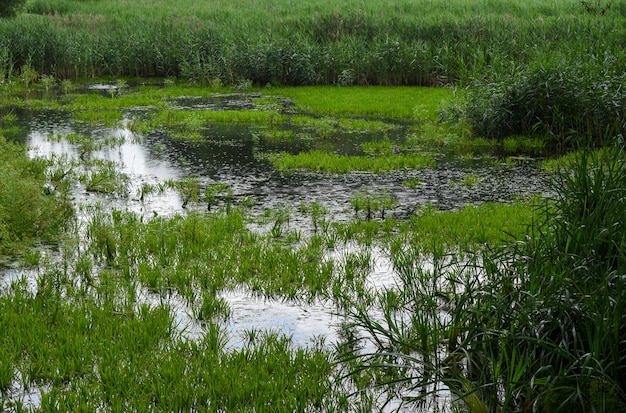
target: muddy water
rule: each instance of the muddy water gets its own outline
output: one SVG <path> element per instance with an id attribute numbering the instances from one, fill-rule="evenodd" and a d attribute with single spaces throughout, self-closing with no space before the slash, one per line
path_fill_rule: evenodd
<path id="1" fill-rule="evenodd" d="M 253 137 L 255 129 L 249 126 L 227 125 L 209 125 L 202 132 L 207 141 L 198 143 L 176 141 L 159 132 L 137 139 L 128 128 L 92 129 L 71 122 L 62 114 L 46 112 L 29 112 L 19 114 L 28 132 L 21 138 L 31 149 L 32 156 L 66 156 L 75 158 L 79 155 L 75 146 L 64 141 L 56 142 L 49 139 L 49 134 L 83 133 L 102 139 L 109 137 L 124 137 L 126 142 L 118 147 L 98 150 L 91 156 L 115 162 L 130 179 L 129 197 L 120 199 L 95 195 L 80 189 L 74 194 L 78 204 L 104 203 L 113 208 L 127 209 L 150 216 L 156 214 L 165 216 L 183 212 L 181 197 L 175 190 L 148 196 L 142 202 L 138 198 L 139 189 L 143 183 L 154 184 L 196 176 L 203 185 L 218 182 L 227 184 L 234 189 L 235 198 L 250 197 L 256 201 L 253 212 L 260 212 L 266 208 L 286 207 L 295 212 L 301 204 L 317 203 L 329 210 L 329 219 L 347 220 L 353 217 L 349 201 L 354 192 L 365 190 L 389 192 L 398 200 L 398 206 L 391 214 L 401 218 L 412 214 L 418 206 L 430 203 L 444 209 L 456 208 L 471 203 L 490 201 L 510 201 L 516 196 L 542 192 L 541 176 L 531 163 L 505 167 L 484 161 L 440 161 L 434 169 L 377 175 L 365 173 L 334 175 L 298 172 L 287 174 L 278 172 L 267 162 L 254 155 L 260 152 L 282 150 L 296 152 L 303 148 L 260 142 Z M 295 343 L 306 345 L 321 336 L 332 343 L 336 338 L 335 321 L 332 308 L 324 303 L 306 304 L 259 299 L 244 290 L 224 294 L 233 311 L 228 326 L 235 347 L 245 331 L 253 328 L 279 331 L 292 336 Z M 374 265 L 370 281 L 375 287 L 391 286 L 395 278 L 391 264 L 381 251 L 375 249 L 371 252 Z M 190 317 L 191 311 L 181 302 L 172 302 L 178 321 L 190 338 L 202 332 Z M 352 135 L 335 144 L 347 151 L 358 146 L 358 141 L 376 137 Z M 468 175 L 481 176 L 480 182 L 470 189 L 458 183 Z M 310 224 L 308 218 L 292 220 L 289 225 L 303 227 Z M 415 189 L 405 186 L 402 181 L 417 179 L 421 182 Z"/>

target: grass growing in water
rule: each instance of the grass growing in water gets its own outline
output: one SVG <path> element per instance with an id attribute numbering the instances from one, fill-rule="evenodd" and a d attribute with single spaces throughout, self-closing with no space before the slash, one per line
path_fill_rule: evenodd
<path id="1" fill-rule="evenodd" d="M 360 357 L 363 364 L 357 365 L 354 375 L 357 386 L 364 366 L 381 371 L 378 382 L 391 384 L 424 399 L 432 392 L 450 389 L 471 412 L 536 410 L 545 411 L 620 411 L 626 404 L 624 376 L 623 322 L 626 315 L 623 289 L 624 257 L 624 189 L 626 185 L 626 169 L 622 150 L 616 148 L 603 163 L 585 151 L 577 156 L 574 169 L 561 169 L 552 182 L 558 197 L 540 208 L 540 218 L 529 227 L 526 237 L 500 248 L 490 250 L 459 263 L 438 248 L 437 239 L 423 251 L 415 247 L 418 236 L 392 247 L 392 259 L 400 279 L 400 289 L 380 293 L 377 300 L 383 319 L 376 319 L 364 304 L 356 305 L 350 309 L 354 326 L 362 329 L 364 337 L 378 345 L 377 350 Z M 431 266 L 424 266 L 424 251 L 432 253 Z M 384 375 L 390 370 L 402 373 L 400 377 Z M 428 226 L 422 221 L 417 229 L 427 231 Z"/>
<path id="2" fill-rule="evenodd" d="M 294 155 L 288 153 L 272 154 L 267 155 L 268 160 L 278 169 L 283 171 L 304 170 L 317 172 L 340 173 L 346 173 L 357 171 L 380 173 L 403 169 L 420 169 L 434 166 L 435 162 L 431 156 L 427 155 L 397 155 L 393 154 L 380 157 L 338 155 L 321 151 L 312 151 L 308 152 L 304 152 Z"/>
<path id="3" fill-rule="evenodd" d="M 47 169 L 53 166 L 51 162 L 43 159 L 28 159 L 25 147 L 7 141 L 0 136 L 0 201 L 0 255 L 15 255 L 36 242 L 58 240 L 69 218 L 73 216 L 73 208 L 70 202 L 68 193 L 64 190 L 65 186 L 60 182 L 53 183 L 48 180 Z"/>
<path id="4" fill-rule="evenodd" d="M 452 88 L 380 87 L 354 87 L 346 88 L 326 86 L 326 87 L 284 88 L 269 88 L 266 93 L 288 97 L 294 100 L 299 108 L 306 112 L 327 116 L 361 116 L 402 120 L 422 120 L 415 118 L 415 107 L 423 107 L 427 116 L 434 117 L 442 102 L 452 99 L 454 93 Z"/>

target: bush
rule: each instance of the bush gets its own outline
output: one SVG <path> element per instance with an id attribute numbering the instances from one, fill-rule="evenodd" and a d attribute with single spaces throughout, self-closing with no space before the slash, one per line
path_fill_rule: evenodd
<path id="1" fill-rule="evenodd" d="M 574 136 L 577 140 L 591 138 L 593 143 L 600 143 L 604 140 L 626 132 L 626 115 L 622 109 L 626 104 L 626 96 L 622 93 L 626 83 L 624 74 L 606 67 L 591 67 L 571 62 L 564 62 L 557 64 L 540 64 L 535 67 L 517 70 L 512 76 L 502 76 L 494 81 L 478 83 L 468 94 L 466 114 L 475 135 L 493 138 L 502 138 L 514 135 L 551 135 L 561 140 Z"/>
<path id="2" fill-rule="evenodd" d="M 12 17 L 16 15 L 22 8 L 27 0 L 2 0 L 0 3 L 0 17 Z"/>

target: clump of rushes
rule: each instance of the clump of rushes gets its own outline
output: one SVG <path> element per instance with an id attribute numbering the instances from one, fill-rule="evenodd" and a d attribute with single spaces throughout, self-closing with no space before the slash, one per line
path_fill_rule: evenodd
<path id="1" fill-rule="evenodd" d="M 87 191 L 118 196 L 127 196 L 130 179 L 127 175 L 121 172 L 114 162 L 97 159 L 91 161 L 87 170 L 79 176 L 79 180 L 84 183 Z"/>
<path id="2" fill-rule="evenodd" d="M 624 132 L 624 114 L 614 109 L 624 104 L 624 98 L 621 92 L 624 86 L 623 71 L 603 58 L 591 56 L 584 60 L 578 59 L 574 55 L 555 61 L 549 58 L 534 65 L 515 68 L 512 75 L 504 76 L 495 80 L 490 79 L 474 88 L 469 95 L 466 115 L 475 134 L 500 139 L 514 135 L 552 136 L 561 146 L 575 147 L 582 142 L 591 143 L 599 146 Z M 604 85 L 599 89 L 598 84 Z"/>
<path id="3" fill-rule="evenodd" d="M 204 199 L 207 204 L 207 210 L 211 211 L 212 207 L 217 206 L 219 201 L 222 200 L 226 205 L 227 210 L 229 210 L 233 201 L 234 195 L 233 189 L 225 183 L 215 183 L 207 186 L 204 192 Z"/>
<path id="4" fill-rule="evenodd" d="M 40 81 L 41 86 L 43 87 L 46 92 L 49 92 L 51 88 L 55 87 L 57 83 L 56 79 L 51 75 L 45 75 L 45 74 L 41 76 Z"/>
<path id="5" fill-rule="evenodd" d="M 470 190 L 472 189 L 477 185 L 485 179 L 479 175 L 473 174 L 468 174 L 463 178 L 457 181 L 454 181 L 450 183 L 453 188 L 457 186 L 462 186 Z"/>
<path id="6" fill-rule="evenodd" d="M 353 326 L 364 333 L 359 338 L 370 340 L 378 347 L 369 354 L 356 357 L 363 363 L 354 365 L 355 386 L 368 387 L 360 381 L 365 367 L 376 370 L 374 383 L 392 385 L 395 391 L 405 391 L 425 402 L 432 393 L 453 391 L 469 411 L 553 411 L 557 412 L 620 411 L 626 407 L 625 357 L 623 343 L 626 332 L 622 327 L 626 314 L 623 273 L 626 269 L 624 214 L 625 208 L 626 166 L 622 149 L 616 149 L 600 163 L 593 153 L 580 152 L 572 169 L 562 169 L 551 181 L 556 197 L 538 205 L 536 220 L 512 242 L 457 260 L 454 256 L 443 253 L 437 239 L 427 236 L 429 246 L 420 249 L 419 236 L 397 239 L 390 247 L 391 258 L 400 281 L 397 291 L 378 293 L 375 307 L 382 316 L 375 318 L 372 306 L 362 302 L 351 306 L 349 311 Z M 442 225 L 430 226 L 422 219 L 416 227 L 424 235 Z"/>
<path id="7" fill-rule="evenodd" d="M 140 186 L 138 190 L 138 199 L 144 203 L 146 195 L 150 195 L 155 193 L 159 193 L 164 191 L 166 187 L 164 184 L 151 184 L 144 181 Z"/>
<path id="8" fill-rule="evenodd" d="M 185 208 L 188 206 L 189 202 L 197 203 L 200 198 L 201 188 L 200 183 L 197 177 L 190 177 L 179 181 L 169 180 L 165 182 L 165 186 L 172 188 L 177 189 L 180 193 L 182 197 L 182 207 Z"/>
<path id="9" fill-rule="evenodd" d="M 380 212 L 381 219 L 385 219 L 385 213 L 395 208 L 398 202 L 389 194 L 385 192 L 374 194 L 368 191 L 360 191 L 351 196 L 350 203 L 358 218 L 359 212 L 363 211 L 367 220 L 371 220 L 373 218 L 374 214 Z"/>

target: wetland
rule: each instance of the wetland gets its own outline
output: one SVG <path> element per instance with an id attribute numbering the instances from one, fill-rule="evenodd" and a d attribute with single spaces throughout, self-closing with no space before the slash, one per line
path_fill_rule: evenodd
<path id="1" fill-rule="evenodd" d="M 0 8 L 0 410 L 12 412 L 455 412 L 617 412 L 626 410 L 626 164 L 624 160 L 626 63 L 623 45 L 626 9 L 620 2 L 561 0 L 342 1 L 232 0 L 228 2 L 11 0 Z"/>
<path id="2" fill-rule="evenodd" d="M 297 99 L 283 97 L 272 90 L 230 93 L 183 86 L 129 86 L 121 96 L 108 92 L 116 87 L 97 84 L 70 93 L 27 98 L 3 115 L 14 141 L 27 147 L 29 158 L 47 163 L 49 195 L 71 201 L 75 213 L 64 240 L 30 250 L 3 269 L 3 296 L 13 305 L 27 305 L 35 319 L 54 306 L 53 320 L 37 320 L 65 325 L 55 334 L 80 335 L 82 340 L 63 350 L 66 355 L 50 354 L 58 338 L 28 343 L 32 352 L 40 352 L 59 366 L 38 365 L 15 354 L 4 387 L 4 406 L 15 410 L 102 403 L 102 398 L 119 397 L 118 402 L 129 403 L 124 389 L 115 397 L 104 386 L 102 373 L 93 374 L 84 369 L 101 369 L 100 353 L 82 341 L 98 346 L 106 339 L 97 330 L 94 310 L 113 317 L 108 328 L 129 328 L 126 323 L 150 324 L 119 339 L 133 345 L 142 334 L 147 347 L 138 349 L 119 348 L 119 356 L 174 357 L 172 351 L 207 351 L 208 340 L 216 358 L 260 357 L 259 352 L 271 352 L 308 379 L 314 380 L 323 409 L 334 409 L 341 399 L 348 410 L 358 405 L 401 407 L 403 398 L 377 391 L 359 401 L 351 395 L 357 385 L 326 382 L 345 373 L 338 363 L 343 347 L 366 341 L 348 321 L 355 302 L 370 306 L 376 315 L 381 311 L 374 302 L 379 293 L 394 294 L 400 283 L 396 249 L 406 244 L 432 268 L 429 242 L 457 250 L 459 258 L 473 250 L 523 232 L 532 219 L 531 199 L 548 191 L 536 158 L 506 157 L 494 142 L 476 145 L 459 137 L 445 141 L 421 140 L 424 118 L 435 119 L 434 109 L 417 119 L 352 114 L 334 117 L 300 109 Z M 283 167 L 272 158 L 325 153 L 336 167 L 333 171 L 318 167 L 316 161 Z M 131 403 L 168 409 L 155 401 L 154 389 Z M 353 158 L 388 165 L 384 171 L 358 167 Z M 246 410 L 258 400 L 232 402 L 210 399 L 212 403 L 240 403 Z M 187 396 L 190 407 L 202 403 L 195 391 Z M 97 386 L 97 393 L 80 395 L 82 386 Z M 203 364 L 205 355 L 194 354 L 187 362 Z M 44 329 L 21 317 L 23 328 Z M 153 362 L 179 376 L 185 371 Z M 419 162 L 396 162 L 397 153 Z M 320 357 L 326 366 L 309 371 Z M 274 389 L 279 400 L 290 389 Z M 40 303 L 42 289 L 49 289 L 50 296 Z M 223 374 L 242 374 L 225 365 Z M 368 344 L 358 351 L 371 351 L 376 345 Z M 121 115 L 111 122 L 112 107 Z M 162 374 L 149 368 L 142 375 Z M 139 368 L 126 361 L 124 369 Z M 88 324 L 76 326 L 78 316 Z M 291 409 L 303 408 L 294 400 Z"/>

